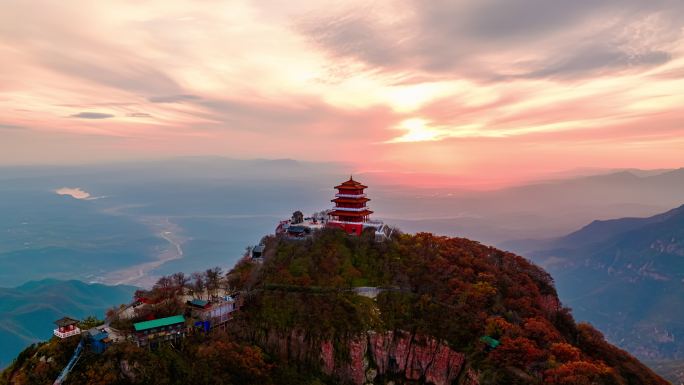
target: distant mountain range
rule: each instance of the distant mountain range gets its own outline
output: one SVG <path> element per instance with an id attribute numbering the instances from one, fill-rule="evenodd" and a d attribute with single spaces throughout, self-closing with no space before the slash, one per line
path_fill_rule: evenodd
<path id="1" fill-rule="evenodd" d="M 557 285 L 561 300 L 572 308 L 574 314 L 578 319 L 590 321 L 604 331 L 609 339 L 645 360 L 684 359 L 684 205 L 661 214 L 645 218 L 626 218 L 593 222 L 577 231 L 557 239 L 519 241 L 506 243 L 507 248 L 528 256 L 551 272 Z"/>
<path id="2" fill-rule="evenodd" d="M 89 284 L 78 281 L 64 281 L 48 279 L 40 281 L 32 281 L 15 288 L 0 288 L 0 354 L 0 368 L 7 366 L 16 355 L 29 344 L 38 341 L 49 339 L 55 326 L 52 322 L 64 316 L 69 316 L 79 319 L 92 315 L 103 319 L 106 309 L 121 303 L 129 303 L 136 288 L 132 286 L 110 286 L 99 284 Z"/>
<path id="3" fill-rule="evenodd" d="M 381 201 L 371 202 L 376 211 L 394 217 L 390 220 L 408 232 L 429 231 L 442 234 L 466 237 L 503 247 L 508 246 L 507 241 L 532 237 L 543 238 L 558 236 L 569 232 L 595 219 L 608 219 L 623 216 L 650 216 L 684 203 L 684 168 L 662 172 L 634 170 L 597 175 L 545 181 L 492 191 L 469 192 L 440 189 L 425 191 L 415 190 L 411 195 L 399 189 Z M 385 208 L 390 203 L 393 207 Z"/>
<path id="4" fill-rule="evenodd" d="M 182 271 L 187 273 L 210 266 L 230 267 L 242 256 L 245 247 L 273 230 L 276 223 L 298 209 L 307 214 L 329 208 L 334 186 L 354 170 L 349 165 L 288 160 L 241 160 L 213 157 L 198 157 L 157 161 L 75 166 L 0 167 L 0 282 L 11 287 L 27 281 L 48 278 L 146 285 L 159 275 Z M 629 170 L 597 175 L 567 177 L 492 191 L 466 191 L 458 178 L 432 174 L 392 174 L 369 172 L 353 175 L 367 185 L 373 216 L 408 232 L 428 231 L 439 234 L 464 237 L 495 245 L 513 239 L 553 237 L 566 233 L 594 219 L 652 215 L 682 203 L 684 187 L 684 169 L 672 170 Z M 89 200 L 57 195 L 56 191 L 66 188 L 101 198 Z M 422 185 L 434 179 L 446 181 L 441 187 Z M 174 258 L 178 247 L 182 247 L 182 258 Z"/>

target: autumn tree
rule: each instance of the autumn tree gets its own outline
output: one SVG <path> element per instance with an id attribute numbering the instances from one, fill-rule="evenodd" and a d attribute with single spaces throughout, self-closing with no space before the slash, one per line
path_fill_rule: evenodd
<path id="1" fill-rule="evenodd" d="M 581 355 L 581 351 L 576 347 L 567 343 L 563 342 L 558 342 L 560 343 L 555 343 L 550 346 L 550 352 L 554 360 L 561 363 L 576 361 L 580 360 Z"/>
<path id="2" fill-rule="evenodd" d="M 215 267 L 207 270 L 205 272 L 206 281 L 206 285 L 208 292 L 211 296 L 215 296 L 220 286 L 222 275 L 222 269 L 219 267 Z"/>
<path id="3" fill-rule="evenodd" d="M 191 288 L 194 296 L 202 298 L 206 287 L 206 282 L 204 274 L 199 272 L 193 272 L 191 276 L 192 280 Z"/>
<path id="4" fill-rule="evenodd" d="M 188 277 L 182 272 L 176 272 L 178 273 L 174 273 L 171 277 L 173 282 L 173 284 L 180 295 L 184 294 L 184 289 L 187 287 L 190 281 L 189 277 Z"/>

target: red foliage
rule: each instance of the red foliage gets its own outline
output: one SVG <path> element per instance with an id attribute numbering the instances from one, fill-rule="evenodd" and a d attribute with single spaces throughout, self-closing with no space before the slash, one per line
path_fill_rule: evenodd
<path id="1" fill-rule="evenodd" d="M 273 365 L 266 363 L 262 351 L 256 347 L 241 345 L 225 338 L 221 338 L 199 347 L 197 354 L 197 358 L 210 367 L 210 373 L 220 374 L 220 378 L 224 380 L 227 378 L 237 383 L 267 383 Z"/>
<path id="2" fill-rule="evenodd" d="M 548 370 L 544 373 L 544 383 L 550 385 L 593 385 L 599 383 L 606 383 L 603 381 L 613 376 L 613 371 L 603 363 L 599 362 L 576 361 L 563 364 L 556 368 Z"/>
<path id="3" fill-rule="evenodd" d="M 347 237 L 339 232 L 323 231 L 310 240 L 294 242 L 273 238 L 266 239 L 267 249 L 272 250 L 261 269 L 249 269 L 239 265 L 233 271 L 238 289 L 247 289 L 245 281 L 257 286 L 308 287 L 323 294 L 333 289 L 341 291 L 357 285 L 397 288 L 379 297 L 377 301 L 382 308 L 379 321 L 389 328 L 418 331 L 446 340 L 454 346 L 481 346 L 480 337 L 486 335 L 499 340 L 500 344 L 484 356 L 483 366 L 497 370 L 503 366 L 533 378 L 540 378 L 546 372 L 550 384 L 584 383 L 598 377 L 639 378 L 644 383 L 662 384 L 661 380 L 633 358 L 606 343 L 601 335 L 591 327 L 575 324 L 568 310 L 560 306 L 551 276 L 522 257 L 465 239 L 437 236 L 428 233 L 400 234 L 390 241 L 379 243 L 363 237 Z M 338 303 L 331 304 L 327 314 L 322 313 L 323 306 L 311 306 L 315 300 L 302 294 L 312 314 L 304 311 L 302 317 L 281 317 L 282 303 L 265 317 L 270 322 L 290 323 L 332 333 L 351 329 L 333 322 L 344 317 L 333 317 L 328 314 L 357 314 Z M 310 325 L 308 318 L 315 318 L 319 321 Z"/>
<path id="4" fill-rule="evenodd" d="M 539 346 L 547 346 L 552 343 L 562 341 L 562 337 L 560 334 L 550 322 L 544 318 L 540 317 L 535 317 L 533 318 L 528 318 L 523 325 L 524 332 L 527 337 L 534 340 Z"/>
<path id="5" fill-rule="evenodd" d="M 511 323 L 507 321 L 503 318 L 499 316 L 494 316 L 487 319 L 486 323 L 485 334 L 492 337 L 496 338 L 500 338 L 503 336 L 513 336 L 522 335 L 521 330 L 518 326 Z"/>
<path id="6" fill-rule="evenodd" d="M 567 343 L 562 342 L 560 343 L 555 343 L 550 346 L 550 351 L 556 361 L 561 363 L 565 362 L 578 361 L 581 356 L 581 352 L 578 348 Z"/>
<path id="7" fill-rule="evenodd" d="M 494 361 L 504 365 L 522 368 L 527 368 L 533 363 L 545 360 L 545 352 L 538 347 L 535 342 L 524 337 L 518 337 L 514 338 L 506 337 L 501 338 L 501 345 L 493 351 L 491 357 Z"/>

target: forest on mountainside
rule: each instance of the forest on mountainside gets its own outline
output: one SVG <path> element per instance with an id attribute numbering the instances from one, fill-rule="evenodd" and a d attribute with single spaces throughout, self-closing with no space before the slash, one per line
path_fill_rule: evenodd
<path id="1" fill-rule="evenodd" d="M 576 324 L 567 308 L 560 306 L 550 275 L 524 258 L 465 239 L 442 237 L 426 233 L 413 235 L 397 233 L 388 241 L 376 242 L 371 232 L 352 238 L 337 230 L 324 230 L 303 241 L 270 236 L 262 240 L 266 247 L 264 263 L 254 263 L 247 255 L 225 276 L 219 272 L 210 287 L 229 289 L 241 297 L 242 306 L 225 332 L 194 333 L 178 346 L 168 346 L 152 351 L 138 348 L 128 342 L 116 344 L 102 355 L 86 353 L 69 379 L 74 384 L 96 383 L 101 384 L 309 384 L 338 383 L 361 384 L 534 384 L 565 385 L 616 384 L 667 384 L 627 353 L 609 344 L 590 324 Z M 2 376 L 4 384 L 49 384 L 67 360 L 71 341 L 52 341 L 27 349 Z M 148 295 L 159 299 L 150 308 L 156 318 L 176 311 L 179 294 L 199 290 L 190 279 L 178 279 L 163 277 Z M 376 287 L 379 293 L 374 299 L 355 294 L 359 287 Z"/>

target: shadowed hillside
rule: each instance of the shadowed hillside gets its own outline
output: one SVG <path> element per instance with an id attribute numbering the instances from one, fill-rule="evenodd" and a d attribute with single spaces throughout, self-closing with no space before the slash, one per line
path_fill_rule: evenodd
<path id="1" fill-rule="evenodd" d="M 684 289 L 681 283 L 684 278 L 684 206 L 655 216 L 644 218 L 626 218 L 604 221 L 596 221 L 573 233 L 557 239 L 511 243 L 512 248 L 527 252 L 535 261 L 548 269 L 556 280 L 562 299 L 572 307 L 577 318 L 590 321 L 604 331 L 611 340 L 646 360 L 684 359 L 684 342 L 679 337 L 684 331 Z"/>

